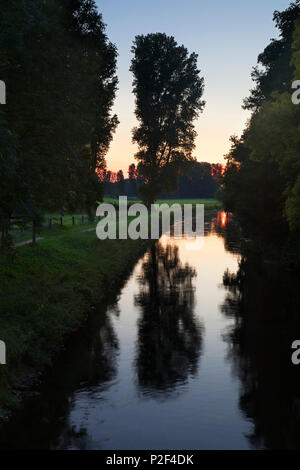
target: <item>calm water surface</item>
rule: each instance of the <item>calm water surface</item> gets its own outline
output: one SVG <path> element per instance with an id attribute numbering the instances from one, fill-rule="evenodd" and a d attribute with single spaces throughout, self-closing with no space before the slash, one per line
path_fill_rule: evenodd
<path id="1" fill-rule="evenodd" d="M 295 372 L 284 372 L 288 390 L 284 389 L 280 374 L 289 367 L 290 346 L 276 359 L 273 343 L 279 340 L 275 329 L 282 330 L 281 321 L 267 320 L 259 329 L 248 320 L 248 309 L 257 314 L 271 301 L 265 298 L 269 289 L 274 290 L 274 279 L 254 268 L 256 285 L 251 278 L 252 268 L 241 254 L 237 238 L 229 232 L 224 234 L 226 219 L 222 214 L 217 218 L 206 221 L 206 234 L 202 248 L 201 241 L 177 240 L 164 236 L 141 257 L 117 296 L 92 316 L 86 328 L 70 342 L 68 349 L 48 373 L 39 395 L 28 399 L 23 410 L 0 433 L 1 448 L 100 449 L 238 449 L 298 446 L 297 415 L 300 410 L 297 387 L 293 392 L 296 379 Z M 268 335 L 270 323 L 274 334 Z M 286 333 L 287 346 L 290 339 Z"/>

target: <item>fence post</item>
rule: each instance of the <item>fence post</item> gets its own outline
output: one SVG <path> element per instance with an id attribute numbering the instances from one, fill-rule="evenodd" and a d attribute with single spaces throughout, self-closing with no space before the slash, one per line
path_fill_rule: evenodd
<path id="1" fill-rule="evenodd" d="M 72 218 L 72 225 L 75 225 L 75 219 L 73 215 Z"/>
<path id="2" fill-rule="evenodd" d="M 33 226 L 32 239 L 32 243 L 35 244 L 36 242 L 36 224 L 34 218 L 33 220 Z"/>

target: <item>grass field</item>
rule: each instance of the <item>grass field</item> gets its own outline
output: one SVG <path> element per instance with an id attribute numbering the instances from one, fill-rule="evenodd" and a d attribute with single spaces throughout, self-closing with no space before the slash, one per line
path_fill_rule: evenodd
<path id="1" fill-rule="evenodd" d="M 212 208 L 216 209 L 220 208 L 221 204 L 215 199 L 160 199 L 155 202 L 157 204 L 161 204 L 165 203 L 169 205 L 176 204 L 184 205 L 185 204 L 204 204 L 206 209 L 208 209 Z M 118 203 L 118 198 L 108 197 L 104 197 L 104 202 L 111 203 Z M 128 201 L 128 205 L 141 202 L 141 200 L 137 199 L 130 199 L 129 197 Z"/>
<path id="2" fill-rule="evenodd" d="M 141 245 L 141 240 L 98 240 L 93 232 L 77 233 L 66 228 L 59 233 L 50 231 L 49 236 L 40 242 L 15 249 L 12 253 L 0 254 L 0 339 L 6 343 L 7 353 L 7 365 L 0 368 L 0 418 L 1 416 L 1 406 L 13 407 L 16 403 L 10 391 L 17 379 L 29 370 L 38 370 L 51 361 L 53 354 L 61 348 L 66 337 L 84 321 L 91 306 L 102 300 L 111 284 L 120 274 L 135 250 Z"/>
<path id="3" fill-rule="evenodd" d="M 62 216 L 58 213 L 49 214 L 48 213 L 44 215 L 45 220 L 42 229 L 39 231 L 38 236 L 46 239 L 55 237 L 70 233 L 83 231 L 96 226 L 97 221 L 93 222 L 89 222 L 87 216 L 84 214 L 67 214 L 62 217 L 63 221 L 63 226 L 60 225 L 59 221 L 53 223 L 52 228 L 49 230 L 49 219 L 53 217 L 58 219 Z M 183 205 L 186 204 L 205 204 L 205 211 L 215 210 L 220 208 L 220 203 L 214 199 L 164 199 L 156 201 L 156 203 L 161 204 L 165 203 L 171 205 L 175 203 Z M 10 232 L 14 243 L 22 242 L 32 238 L 32 229 L 29 224 L 27 229 L 23 231 L 17 230 Z M 117 204 L 118 202 L 118 198 L 105 197 L 103 202 Z M 130 205 L 141 201 L 134 199 L 128 199 L 128 205 Z M 72 219 L 74 217 L 75 224 L 73 226 Z M 84 223 L 82 223 L 82 216 L 84 216 Z"/>
<path id="4" fill-rule="evenodd" d="M 51 230 L 49 227 L 49 222 L 50 218 L 55 218 L 60 219 L 61 215 L 57 213 L 51 214 L 45 214 L 43 227 L 38 232 L 39 237 L 47 238 L 51 238 L 65 234 L 75 232 L 79 232 L 95 226 L 97 222 L 89 222 L 87 216 L 83 214 L 67 214 L 62 217 L 63 221 L 63 225 L 61 226 L 59 221 L 53 221 Z M 10 232 L 14 243 L 22 242 L 23 241 L 32 238 L 32 228 L 30 222 L 24 231 L 18 230 L 14 230 Z M 72 218 L 74 217 L 75 224 L 73 226 Z M 84 223 L 82 223 L 82 216 L 84 216 Z"/>

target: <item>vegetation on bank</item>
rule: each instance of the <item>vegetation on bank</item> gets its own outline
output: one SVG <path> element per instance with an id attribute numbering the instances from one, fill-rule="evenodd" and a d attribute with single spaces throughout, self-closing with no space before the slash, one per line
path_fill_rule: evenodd
<path id="1" fill-rule="evenodd" d="M 96 200 L 101 198 L 103 185 L 96 173 L 105 167 L 105 156 L 118 122 L 117 116 L 111 112 L 117 87 L 116 66 L 117 51 L 106 35 L 104 23 L 94 0 L 12 0 L 1 4 L 0 55 L 0 77 L 6 86 L 6 104 L 0 109 L 0 172 L 1 176 L 0 195 L 0 228 L 3 247 L 14 217 L 39 221 L 40 212 L 51 211 L 58 209 L 69 211 L 78 210 L 93 214 L 96 207 Z"/>
<path id="2" fill-rule="evenodd" d="M 94 221 L 90 221 L 87 215 L 83 214 L 77 214 L 73 215 L 69 214 L 64 214 L 63 216 L 59 213 L 53 213 L 43 215 L 43 220 L 39 228 L 36 233 L 36 237 L 46 238 L 50 238 L 73 232 L 79 232 L 93 228 L 97 223 Z M 11 243 L 18 243 L 32 239 L 32 223 L 28 222 L 25 226 L 21 228 L 17 226 L 12 230 L 10 231 Z"/>
<path id="3" fill-rule="evenodd" d="M 31 370 L 35 371 L 50 363 L 52 357 L 62 346 L 66 337 L 80 326 L 86 318 L 91 306 L 100 301 L 106 293 L 113 280 L 117 278 L 134 250 L 141 246 L 141 240 L 109 240 L 101 241 L 97 239 L 94 232 L 79 233 L 62 230 L 61 234 L 50 235 L 35 245 L 29 245 L 15 249 L 5 254 L 0 252 L 0 337 L 7 345 L 7 365 L 0 367 L 0 391 L 1 405 L 13 405 L 14 395 L 11 391 L 16 384 L 19 377 Z"/>
<path id="4" fill-rule="evenodd" d="M 252 110 L 252 116 L 241 138 L 232 137 L 232 146 L 227 158 L 227 163 L 222 181 L 222 187 L 219 194 L 225 209 L 234 213 L 237 217 L 246 236 L 260 240 L 264 245 L 286 253 L 300 253 L 300 141 L 300 105 L 291 99 L 295 93 L 295 83 L 300 79 L 300 1 L 296 0 L 286 11 L 274 13 L 274 19 L 280 32 L 280 38 L 272 41 L 258 58 L 259 66 L 254 69 L 253 75 L 256 85 L 248 99 L 244 103 L 246 108 Z"/>

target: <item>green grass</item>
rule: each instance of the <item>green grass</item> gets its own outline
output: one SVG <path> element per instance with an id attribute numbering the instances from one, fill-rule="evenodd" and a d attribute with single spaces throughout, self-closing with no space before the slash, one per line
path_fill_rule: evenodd
<path id="1" fill-rule="evenodd" d="M 157 203 L 162 204 L 162 203 L 166 203 L 169 205 L 175 204 L 176 203 L 181 205 L 188 204 L 194 204 L 192 205 L 200 204 L 204 204 L 205 208 L 206 209 L 204 210 L 214 208 L 212 209 L 217 209 L 221 207 L 220 203 L 215 199 L 167 199 L 163 200 L 158 200 Z"/>
<path id="2" fill-rule="evenodd" d="M 166 203 L 170 205 L 174 204 L 175 203 L 182 205 L 187 204 L 203 204 L 205 205 L 205 209 L 210 209 L 212 208 L 217 209 L 221 207 L 221 204 L 215 199 L 160 199 L 156 201 L 155 202 L 155 203 L 160 204 Z M 109 203 L 114 203 L 114 204 L 118 203 L 118 198 L 108 197 L 104 197 L 104 202 Z M 128 204 L 130 205 L 136 203 L 141 202 L 141 200 L 137 199 L 128 199 Z"/>
<path id="3" fill-rule="evenodd" d="M 91 304 L 97 304 L 103 297 L 112 280 L 116 278 L 132 252 L 142 241 L 122 240 L 98 240 L 94 232 L 76 233 L 67 227 L 58 232 L 49 231 L 49 236 L 34 246 L 30 245 L 16 248 L 11 254 L 0 254 L 0 339 L 5 341 L 7 349 L 7 365 L 0 368 L 0 391 L 1 403 L 8 405 L 12 397 L 7 386 L 13 386 L 16 379 L 28 369 L 36 370 L 51 362 L 54 353 L 60 349 L 68 335 L 79 327 L 86 317 Z"/>
<path id="4" fill-rule="evenodd" d="M 83 214 L 74 215 L 75 225 L 72 224 L 72 215 L 67 214 L 62 217 L 63 221 L 62 227 L 59 222 L 53 221 L 52 228 L 49 228 L 49 220 L 51 217 L 60 218 L 60 214 L 55 214 L 45 214 L 45 221 L 42 227 L 37 234 L 38 237 L 47 238 L 51 238 L 59 236 L 63 234 L 74 232 L 79 232 L 96 226 L 97 221 L 93 222 L 89 222 L 87 216 Z M 14 243 L 16 243 L 31 239 L 32 237 L 32 227 L 29 223 L 27 227 L 24 231 L 18 230 L 14 230 L 10 232 Z M 84 215 L 84 223 L 82 223 L 82 215 Z"/>

